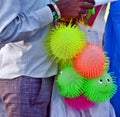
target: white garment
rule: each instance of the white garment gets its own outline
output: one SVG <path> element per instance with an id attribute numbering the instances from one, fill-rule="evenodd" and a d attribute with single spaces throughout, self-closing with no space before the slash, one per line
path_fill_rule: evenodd
<path id="1" fill-rule="evenodd" d="M 85 110 L 75 110 L 65 104 L 63 98 L 58 94 L 57 89 L 55 84 L 54 84 L 52 96 L 51 105 L 50 117 L 116 117 L 115 114 L 114 110 L 112 106 L 109 101 L 107 101 L 103 103 L 97 104 L 93 107 L 89 109 Z"/>

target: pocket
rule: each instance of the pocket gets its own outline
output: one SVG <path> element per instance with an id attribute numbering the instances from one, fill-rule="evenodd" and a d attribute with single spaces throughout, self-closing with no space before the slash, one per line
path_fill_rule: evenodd
<path id="1" fill-rule="evenodd" d="M 39 83 L 40 85 L 37 89 L 36 94 L 33 94 L 33 97 L 31 101 L 31 104 L 47 104 L 50 102 L 51 94 L 52 94 L 53 80 L 55 79 L 51 78 L 41 78 L 41 82 Z"/>

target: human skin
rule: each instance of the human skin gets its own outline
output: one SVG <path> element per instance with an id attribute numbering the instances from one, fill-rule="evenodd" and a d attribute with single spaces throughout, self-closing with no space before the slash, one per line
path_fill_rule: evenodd
<path id="1" fill-rule="evenodd" d="M 80 14 L 82 14 L 86 13 L 87 10 L 93 8 L 95 3 L 94 0 L 60 0 L 56 2 L 56 4 L 60 10 L 60 11 L 62 18 L 74 18 L 72 19 L 76 18 L 79 18 Z"/>

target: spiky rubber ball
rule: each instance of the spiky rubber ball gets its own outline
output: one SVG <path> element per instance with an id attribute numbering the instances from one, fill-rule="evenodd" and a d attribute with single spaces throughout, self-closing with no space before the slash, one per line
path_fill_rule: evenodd
<path id="1" fill-rule="evenodd" d="M 71 97 L 69 98 L 79 96 L 83 91 L 82 87 L 83 87 L 84 78 L 77 73 L 73 68 L 74 67 L 68 66 L 67 66 L 61 70 L 57 77 L 55 81 L 56 81 L 57 85 L 58 93 L 61 95 L 65 97 Z"/>
<path id="2" fill-rule="evenodd" d="M 82 93 L 80 96 L 73 98 L 64 98 L 66 104 L 71 107 L 78 110 L 82 109 L 83 110 L 93 107 L 95 104 L 95 103 L 87 99 L 87 97 L 85 97 Z"/>
<path id="3" fill-rule="evenodd" d="M 98 46 L 94 44 L 89 43 L 83 48 L 82 52 L 78 52 L 80 53 L 75 56 L 77 57 L 74 57 L 73 62 L 73 66 L 79 74 L 80 74 L 87 78 L 95 78 L 99 76 L 104 72 L 105 67 L 105 63 L 106 57 L 105 59 L 104 51 Z"/>
<path id="4" fill-rule="evenodd" d="M 103 74 L 95 79 L 86 79 L 84 83 L 85 83 L 84 86 L 84 94 L 87 98 L 88 96 L 88 99 L 94 102 L 99 102 L 97 103 L 106 101 L 111 98 L 112 98 L 112 96 L 116 93 L 117 87 L 117 86 L 114 81 L 114 77 L 111 76 L 110 73 L 109 74 L 106 70 Z"/>
<path id="5" fill-rule="evenodd" d="M 62 61 L 67 61 L 69 59 L 73 58 L 85 45 L 87 41 L 86 39 L 86 35 L 84 31 L 82 31 L 76 26 L 71 26 L 71 24 L 68 25 L 62 24 L 61 25 L 54 28 L 52 28 L 52 30 L 48 33 L 47 38 L 46 44 L 49 55 L 53 57 L 57 61 L 64 60 Z"/>

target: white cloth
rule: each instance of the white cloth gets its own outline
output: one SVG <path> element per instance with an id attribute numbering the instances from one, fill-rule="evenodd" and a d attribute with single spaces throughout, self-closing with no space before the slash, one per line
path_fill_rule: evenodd
<path id="1" fill-rule="evenodd" d="M 50 117 L 116 117 L 115 114 L 114 110 L 112 106 L 109 101 L 107 101 L 103 103 L 97 104 L 93 107 L 87 110 L 75 110 L 70 107 L 64 103 L 64 101 L 62 97 L 58 94 L 57 89 L 55 84 L 54 84 L 52 96 L 51 105 Z"/>

